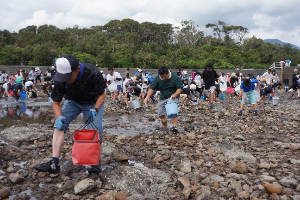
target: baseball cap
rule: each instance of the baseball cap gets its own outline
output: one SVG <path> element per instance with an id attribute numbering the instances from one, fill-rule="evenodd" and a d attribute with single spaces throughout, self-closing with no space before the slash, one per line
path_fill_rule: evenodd
<path id="1" fill-rule="evenodd" d="M 138 69 L 138 72 L 143 72 L 143 70 L 142 69 Z"/>
<path id="2" fill-rule="evenodd" d="M 213 69 L 213 65 L 209 63 L 207 64 L 206 65 L 206 69 Z"/>
<path id="3" fill-rule="evenodd" d="M 55 80 L 59 82 L 66 82 L 70 78 L 73 71 L 76 71 L 77 67 L 78 69 L 79 63 L 78 61 L 74 56 L 67 54 L 62 56 L 56 60 L 56 64 L 57 72 L 56 70 Z"/>

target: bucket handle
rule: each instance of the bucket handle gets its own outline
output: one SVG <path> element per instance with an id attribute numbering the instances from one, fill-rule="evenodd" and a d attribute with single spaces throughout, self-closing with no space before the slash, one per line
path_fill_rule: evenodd
<path id="1" fill-rule="evenodd" d="M 92 128 L 96 131 L 95 132 L 92 139 L 93 141 L 97 132 L 97 129 L 99 133 L 100 145 L 102 142 L 102 134 L 101 136 L 100 131 L 96 126 L 91 120 L 91 117 L 89 117 L 87 121 L 86 121 L 84 125 L 83 125 L 77 130 L 81 130 L 79 131 L 76 133 L 75 133 L 72 139 L 73 143 L 74 142 L 73 138 L 74 138 L 74 136 L 80 132 L 82 130 L 89 124 L 91 124 Z"/>

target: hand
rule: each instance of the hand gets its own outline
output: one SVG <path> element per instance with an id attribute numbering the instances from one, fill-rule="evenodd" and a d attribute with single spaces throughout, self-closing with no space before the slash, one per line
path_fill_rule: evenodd
<path id="1" fill-rule="evenodd" d="M 171 98 L 174 99 L 177 97 L 173 94 L 172 96 L 171 94 Z"/>
<path id="2" fill-rule="evenodd" d="M 247 97 L 244 95 L 243 94 L 244 100 L 247 100 Z"/>
<path id="3" fill-rule="evenodd" d="M 65 128 L 65 117 L 63 116 L 58 117 L 55 121 L 54 126 L 55 127 L 60 131 L 63 131 Z"/>
<path id="4" fill-rule="evenodd" d="M 91 113 L 91 121 L 93 122 L 94 121 L 96 116 L 98 113 L 98 109 L 96 108 L 92 108 L 94 109 L 90 109 Z"/>
<path id="5" fill-rule="evenodd" d="M 147 102 L 148 104 L 149 98 L 149 97 L 146 97 L 144 100 L 145 105 Z"/>

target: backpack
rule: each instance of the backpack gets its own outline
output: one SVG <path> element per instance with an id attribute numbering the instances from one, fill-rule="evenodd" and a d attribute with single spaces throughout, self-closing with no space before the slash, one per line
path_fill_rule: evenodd
<path id="1" fill-rule="evenodd" d="M 32 93 L 32 98 L 37 98 L 37 93 L 35 91 L 31 91 Z"/>

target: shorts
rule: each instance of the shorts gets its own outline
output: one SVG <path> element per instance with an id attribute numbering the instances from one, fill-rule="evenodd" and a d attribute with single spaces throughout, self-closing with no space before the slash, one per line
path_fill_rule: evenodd
<path id="1" fill-rule="evenodd" d="M 169 99 L 168 97 L 168 99 L 160 100 L 159 99 L 157 107 L 158 109 L 158 116 L 168 115 L 166 113 L 165 103 L 166 104 Z M 178 98 L 176 98 L 172 101 L 174 101 L 178 102 Z"/>
<path id="2" fill-rule="evenodd" d="M 209 89 L 205 89 L 205 96 L 207 96 L 207 97 L 211 95 L 212 91 L 214 94 L 215 92 L 216 87 L 215 86 L 211 86 Z"/>
<path id="3" fill-rule="evenodd" d="M 94 108 L 94 104 L 90 105 L 83 105 L 79 104 L 74 101 L 70 100 L 66 100 L 62 108 L 62 114 L 65 118 L 65 127 L 64 131 L 66 132 L 68 129 L 70 123 L 82 112 L 86 121 L 91 117 L 91 113 L 90 109 L 92 109 Z M 99 109 L 94 121 L 95 126 L 99 129 L 101 135 L 103 133 L 102 124 L 104 108 L 104 103 Z M 91 125 L 88 125 L 87 127 L 88 129 L 92 129 Z"/>
<path id="4" fill-rule="evenodd" d="M 122 85 L 117 85 L 117 88 L 118 92 L 121 92 L 122 89 Z"/>
<path id="5" fill-rule="evenodd" d="M 250 90 L 252 91 L 244 92 L 244 94 L 243 96 L 242 94 L 242 99 L 241 103 L 244 104 L 248 101 L 246 100 L 249 98 L 251 102 L 251 104 L 256 104 L 257 103 L 256 100 L 255 95 L 255 91 L 254 90 Z M 247 99 L 245 99 L 244 100 L 244 95 L 247 97 Z"/>

